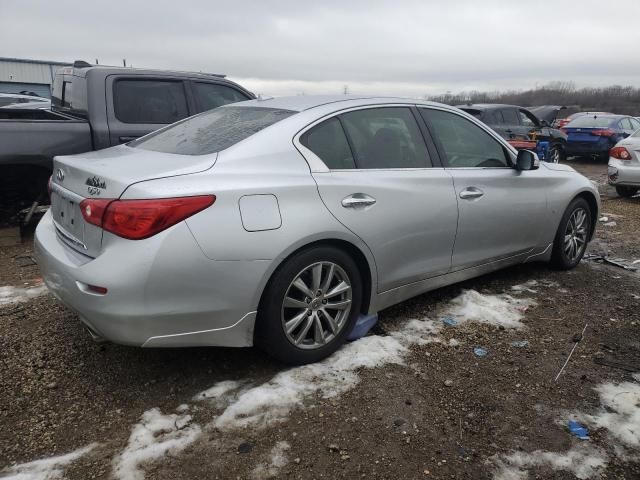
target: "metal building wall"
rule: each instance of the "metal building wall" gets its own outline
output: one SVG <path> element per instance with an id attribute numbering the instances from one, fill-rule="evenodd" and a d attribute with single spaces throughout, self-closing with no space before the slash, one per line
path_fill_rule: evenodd
<path id="1" fill-rule="evenodd" d="M 70 64 L 59 62 L 53 62 L 12 58 L 6 58 L 0 57 L 0 92 L 11 93 L 15 93 L 23 90 L 32 91 L 40 94 L 45 93 L 47 97 L 50 96 L 50 86 L 53 82 L 56 70 Z"/>

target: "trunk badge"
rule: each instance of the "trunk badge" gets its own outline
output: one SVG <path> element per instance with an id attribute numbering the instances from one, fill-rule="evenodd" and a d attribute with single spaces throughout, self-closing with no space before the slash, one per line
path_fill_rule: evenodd
<path id="1" fill-rule="evenodd" d="M 106 189 L 106 183 L 103 178 L 96 176 L 87 178 L 85 184 L 90 195 L 101 195 L 101 189 Z"/>
<path id="2" fill-rule="evenodd" d="M 64 179 L 64 174 L 63 170 L 59 168 L 56 172 L 56 179 L 60 182 L 62 182 Z"/>

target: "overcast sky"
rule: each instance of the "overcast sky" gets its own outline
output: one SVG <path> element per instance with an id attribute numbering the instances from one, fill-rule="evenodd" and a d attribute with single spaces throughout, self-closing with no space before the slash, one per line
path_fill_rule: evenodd
<path id="1" fill-rule="evenodd" d="M 640 28 L 640 0 L 439 0 L 391 1 L 359 0 L 288 0 L 274 1 L 151 0 L 0 0 L 0 56 L 65 61 L 80 59 L 108 64 L 121 64 L 123 58 L 135 66 L 224 73 L 255 92 L 270 95 L 342 93 L 346 84 L 350 94 L 384 94 L 419 97 L 435 94 L 475 90 L 524 89 L 554 81 L 571 80 L 578 86 L 629 85 L 640 86 Z"/>

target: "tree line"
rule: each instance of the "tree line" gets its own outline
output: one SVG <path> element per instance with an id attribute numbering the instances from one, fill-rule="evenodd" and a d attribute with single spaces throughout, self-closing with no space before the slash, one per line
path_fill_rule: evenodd
<path id="1" fill-rule="evenodd" d="M 527 107 L 543 105 L 560 105 L 575 108 L 576 111 L 602 111 L 635 116 L 640 116 L 640 88 L 616 85 L 596 88 L 591 87 L 577 88 L 573 82 L 553 82 L 544 86 L 526 90 L 516 90 L 487 92 L 473 91 L 454 94 L 448 93 L 429 98 L 430 100 L 451 105 L 457 105 L 473 103 L 497 103 L 517 105 Z"/>

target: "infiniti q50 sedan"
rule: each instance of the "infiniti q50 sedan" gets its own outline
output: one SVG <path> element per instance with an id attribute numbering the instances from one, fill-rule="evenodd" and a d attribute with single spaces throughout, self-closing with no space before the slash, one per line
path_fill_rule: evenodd
<path id="1" fill-rule="evenodd" d="M 563 270 L 577 266 L 594 231 L 600 197 L 589 181 L 565 165 L 539 163 L 533 152 L 516 151 L 491 129 L 462 111 L 445 105 L 406 99 L 303 96 L 243 102 L 210 110 L 123 145 L 92 153 L 56 158 L 50 187 L 52 206 L 36 228 L 35 249 L 46 284 L 57 298 L 77 313 L 92 335 L 118 343 L 148 347 L 222 346 L 244 347 L 256 344 L 284 362 L 299 364 L 317 361 L 340 347 L 360 316 L 370 314 L 427 291 L 514 264 L 547 260 Z"/>

